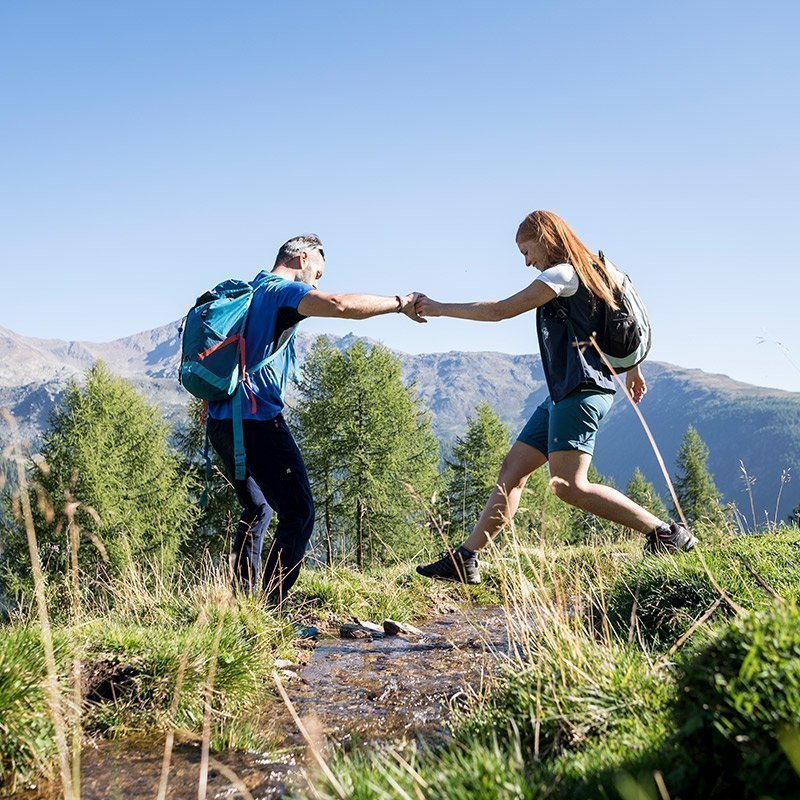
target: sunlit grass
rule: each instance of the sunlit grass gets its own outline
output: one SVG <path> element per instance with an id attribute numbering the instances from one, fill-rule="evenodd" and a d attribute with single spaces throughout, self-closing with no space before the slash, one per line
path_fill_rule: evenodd
<path id="1" fill-rule="evenodd" d="M 640 543 L 624 540 L 599 547 L 530 548 L 513 539 L 497 549 L 495 582 L 506 606 L 511 647 L 509 657 L 500 659 L 492 680 L 450 722 L 454 740 L 434 749 L 408 742 L 387 753 L 341 754 L 334 764 L 337 780 L 357 798 L 525 798 L 730 797 L 796 797 L 800 783 L 792 764 L 799 721 L 800 615 L 792 602 L 798 591 L 797 558 L 791 558 L 800 546 L 800 530 L 784 529 L 762 537 L 734 537 L 728 531 L 704 537 L 704 566 L 697 555 L 656 558 L 642 554 Z M 719 600 L 718 614 L 703 615 L 720 596 L 713 582 L 735 598 L 741 612 Z M 717 699 L 696 705 L 699 687 Z M 334 797 L 322 780 L 314 789 L 324 798 Z M 722 765 L 718 737 L 731 750 Z"/>

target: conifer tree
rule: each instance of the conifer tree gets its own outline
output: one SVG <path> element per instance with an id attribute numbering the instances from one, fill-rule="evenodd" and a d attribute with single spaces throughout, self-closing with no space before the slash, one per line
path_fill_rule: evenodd
<path id="1" fill-rule="evenodd" d="M 334 555 L 336 537 L 344 541 L 338 550 L 353 550 L 358 567 L 414 552 L 421 542 L 419 535 L 428 517 L 419 498 L 431 498 L 437 477 L 438 444 L 431 431 L 429 419 L 416 399 L 414 388 L 403 385 L 401 361 L 383 346 L 368 347 L 360 341 L 345 352 L 338 351 L 323 339 L 316 342 L 306 360 L 299 404 L 293 416 L 318 507 L 318 525 L 322 525 L 329 557 Z"/>
<path id="2" fill-rule="evenodd" d="M 667 509 L 660 495 L 656 490 L 652 482 L 648 481 L 639 468 L 637 467 L 627 485 L 625 494 L 636 503 L 650 512 L 661 520 L 666 520 L 668 513 Z"/>
<path id="3" fill-rule="evenodd" d="M 446 484 L 446 495 L 449 502 L 453 533 L 458 539 L 468 535 L 478 518 L 495 486 L 502 462 L 509 449 L 510 431 L 486 402 L 477 405 L 473 416 L 468 419 L 464 435 L 456 440 L 451 456 L 447 461 Z"/>
<path id="4" fill-rule="evenodd" d="M 800 504 L 794 508 L 788 519 L 789 524 L 800 527 Z"/>
<path id="5" fill-rule="evenodd" d="M 723 521 L 725 515 L 720 503 L 722 497 L 707 466 L 709 451 L 707 446 L 693 426 L 689 426 L 684 436 L 676 461 L 677 471 L 674 481 L 676 495 L 686 517 L 689 522 L 697 522 L 703 520 L 715 523 Z M 674 513 L 678 517 L 678 510 L 673 508 Z"/>
<path id="6" fill-rule="evenodd" d="M 341 419 L 346 410 L 347 364 L 325 336 L 320 336 L 314 342 L 305 361 L 301 383 L 301 400 L 292 415 L 298 441 L 307 468 L 316 506 L 316 525 L 324 540 L 327 565 L 333 565 L 335 550 L 346 549 L 346 543 L 336 544 L 346 530 L 341 505 L 342 494 L 340 482 L 345 479 L 340 459 Z"/>
<path id="7" fill-rule="evenodd" d="M 206 488 L 206 463 L 205 452 L 206 442 L 204 405 L 202 400 L 190 398 L 188 406 L 188 419 L 186 428 L 178 433 L 176 438 L 179 452 L 183 462 L 182 470 L 193 476 L 191 498 L 197 505 L 198 518 L 190 536 L 182 541 L 186 555 L 195 556 L 207 553 L 216 556 L 227 551 L 226 543 L 230 541 L 233 529 L 241 513 L 241 507 L 222 463 L 215 451 L 209 444 L 208 452 L 211 470 Z"/>
<path id="8" fill-rule="evenodd" d="M 132 561 L 151 556 L 165 566 L 173 562 L 181 538 L 187 534 L 196 519 L 196 509 L 189 496 L 192 477 L 182 474 L 180 460 L 168 445 L 168 429 L 158 409 L 148 405 L 126 381 L 111 375 L 104 365 L 99 362 L 87 372 L 85 385 L 70 384 L 61 403 L 51 414 L 50 427 L 44 436 L 41 456 L 31 464 L 31 496 L 43 565 L 51 575 L 64 575 L 67 562 L 67 508 L 74 510 L 74 519 L 82 533 L 79 555 L 79 565 L 86 576 L 101 564 L 104 571 L 118 570 Z M 12 527 L 6 541 L 5 563 L 24 584 L 31 571 L 23 531 Z"/>

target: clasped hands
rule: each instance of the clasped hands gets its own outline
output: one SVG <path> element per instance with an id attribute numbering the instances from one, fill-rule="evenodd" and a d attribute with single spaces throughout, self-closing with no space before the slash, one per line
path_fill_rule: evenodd
<path id="1" fill-rule="evenodd" d="M 440 304 L 432 300 L 422 293 L 414 292 L 402 297 L 401 298 L 401 311 L 412 320 L 419 323 L 427 323 L 426 316 L 437 316 L 437 309 Z"/>
<path id="2" fill-rule="evenodd" d="M 402 311 L 411 319 L 420 323 L 425 323 L 428 316 L 440 316 L 442 305 L 419 292 L 414 292 L 402 298 Z M 626 372 L 625 380 L 627 393 L 634 404 L 639 404 L 643 399 L 648 389 L 646 381 L 638 365 Z"/>

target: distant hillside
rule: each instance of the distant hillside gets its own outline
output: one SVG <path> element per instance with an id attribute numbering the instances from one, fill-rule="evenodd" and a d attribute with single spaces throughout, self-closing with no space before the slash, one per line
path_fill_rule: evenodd
<path id="1" fill-rule="evenodd" d="M 773 518 L 781 471 L 788 468 L 798 479 L 786 487 L 778 516 L 783 519 L 800 500 L 800 395 L 736 382 L 725 376 L 654 362 L 646 366 L 650 390 L 641 408 L 672 472 L 675 454 L 687 425 L 694 424 L 711 449 L 710 467 L 727 498 L 748 507 L 740 475 L 739 460 L 757 480 L 754 491 L 758 514 L 767 510 Z M 21 424 L 24 437 L 34 445 L 45 426 L 51 409 L 70 380 L 77 379 L 99 358 L 116 373 L 132 381 L 149 400 L 160 405 L 169 421 L 179 425 L 185 418 L 186 395 L 174 380 L 180 345 L 176 323 L 107 343 L 70 342 L 23 337 L 0 327 L 0 405 L 11 409 Z M 452 352 L 415 355 L 401 354 L 406 378 L 414 382 L 421 399 L 431 411 L 435 432 L 447 444 L 464 429 L 465 421 L 479 402 L 487 401 L 516 433 L 546 393 L 539 355 Z M 619 396 L 600 433 L 595 465 L 623 486 L 637 465 L 665 492 L 657 463 L 639 423 L 628 403 Z M 302 361 L 314 337 L 299 334 L 298 351 Z M 337 347 L 348 348 L 358 338 L 352 335 L 332 340 Z"/>

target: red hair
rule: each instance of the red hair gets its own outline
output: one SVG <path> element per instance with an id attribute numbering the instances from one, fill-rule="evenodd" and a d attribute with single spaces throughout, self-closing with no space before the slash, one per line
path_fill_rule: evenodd
<path id="1" fill-rule="evenodd" d="M 615 295 L 619 288 L 616 281 L 609 273 L 601 259 L 588 249 L 563 219 L 549 211 L 537 210 L 527 215 L 518 228 L 515 240 L 519 243 L 534 241 L 540 244 L 546 249 L 551 266 L 561 263 L 568 263 L 574 267 L 580 280 L 593 295 L 602 299 L 612 308 L 618 308 L 618 302 Z"/>

